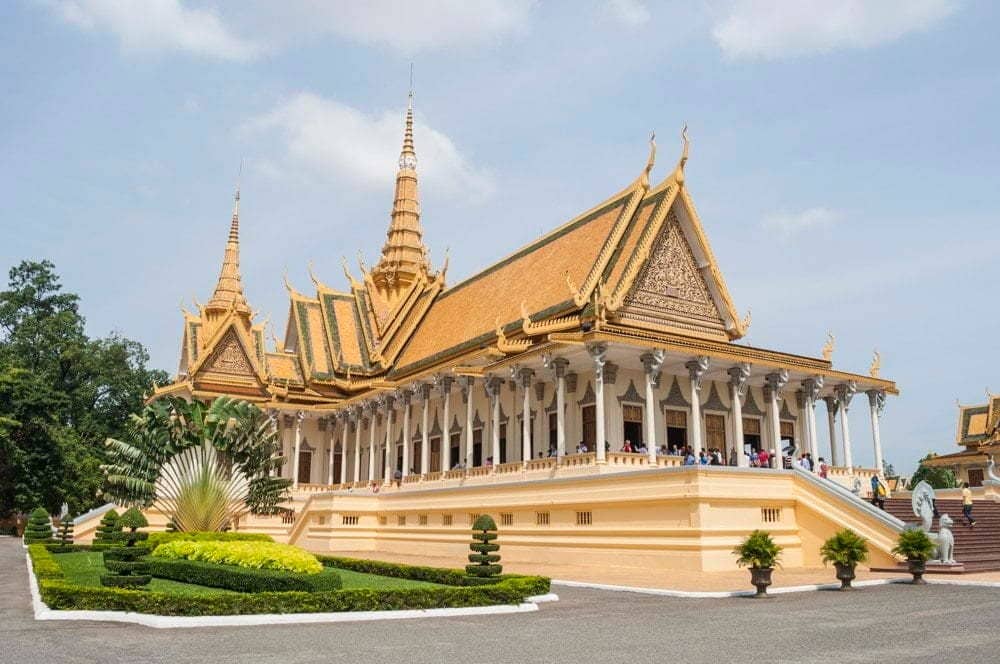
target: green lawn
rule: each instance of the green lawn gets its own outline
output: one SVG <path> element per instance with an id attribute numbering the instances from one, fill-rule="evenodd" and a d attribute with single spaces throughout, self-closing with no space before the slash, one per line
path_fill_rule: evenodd
<path id="1" fill-rule="evenodd" d="M 106 573 L 101 552 L 76 552 L 54 555 L 69 582 L 86 586 L 100 586 L 100 576 Z M 435 583 L 374 575 L 326 567 L 321 574 L 340 574 L 343 589 L 364 588 L 380 590 L 428 587 L 444 587 Z M 149 590 L 189 596 L 225 593 L 236 594 L 230 591 L 163 579 L 155 578 L 145 587 Z"/>

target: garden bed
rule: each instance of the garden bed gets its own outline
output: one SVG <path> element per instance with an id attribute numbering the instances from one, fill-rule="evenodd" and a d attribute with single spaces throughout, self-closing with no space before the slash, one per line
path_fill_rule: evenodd
<path id="1" fill-rule="evenodd" d="M 320 613 L 475 607 L 521 604 L 527 597 L 548 593 L 549 580 L 541 577 L 507 576 L 485 582 L 464 576 L 460 571 L 323 557 L 324 571 L 314 576 L 337 575 L 341 582 L 340 590 L 238 592 L 182 581 L 176 578 L 204 580 L 204 568 L 186 575 L 178 573 L 171 579 L 154 577 L 144 591 L 104 587 L 100 585 L 100 575 L 106 573 L 100 552 L 82 551 L 53 554 L 43 545 L 32 545 L 29 550 L 42 601 L 54 610 L 121 611 L 168 616 L 223 616 L 257 614 Z"/>

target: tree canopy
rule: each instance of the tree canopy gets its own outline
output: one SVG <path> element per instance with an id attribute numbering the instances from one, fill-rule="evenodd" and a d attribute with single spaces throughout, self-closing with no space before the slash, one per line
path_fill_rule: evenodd
<path id="1" fill-rule="evenodd" d="M 149 354 L 140 343 L 115 334 L 95 340 L 87 336 L 77 294 L 64 291 L 51 261 L 24 261 L 10 270 L 7 290 L 0 292 L 0 518 L 41 505 L 54 514 L 65 501 L 72 513 L 79 513 L 105 501 L 99 499 L 105 439 L 123 433 L 130 414 L 142 408 L 144 394 L 155 384 L 167 382 L 167 373 L 148 368 Z"/>
<path id="2" fill-rule="evenodd" d="M 913 489 L 920 481 L 925 480 L 935 489 L 942 489 L 953 488 L 957 486 L 957 481 L 953 471 L 946 468 L 929 466 L 925 465 L 923 462 L 934 457 L 934 453 L 929 453 L 922 458 L 920 464 L 910 480 L 909 489 Z"/>

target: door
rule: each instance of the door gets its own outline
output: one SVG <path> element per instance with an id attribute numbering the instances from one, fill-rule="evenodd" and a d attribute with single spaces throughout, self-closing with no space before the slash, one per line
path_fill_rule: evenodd
<path id="1" fill-rule="evenodd" d="M 299 457 L 299 466 L 298 470 L 299 474 L 298 483 L 309 483 L 311 476 L 312 451 L 306 450 L 300 450 Z"/>
<path id="2" fill-rule="evenodd" d="M 453 467 L 463 462 L 461 455 L 461 432 L 451 433 L 450 440 L 450 460 L 452 467 Z"/>
<path id="3" fill-rule="evenodd" d="M 624 440 L 630 443 L 634 451 L 643 441 L 643 410 L 642 406 L 625 404 L 623 407 L 623 428 Z"/>
<path id="4" fill-rule="evenodd" d="M 722 458 L 722 463 L 726 464 L 728 456 L 726 442 L 725 419 L 724 415 L 712 414 L 707 413 L 705 417 L 706 445 L 708 449 L 715 449 L 720 451 Z"/>
<path id="5" fill-rule="evenodd" d="M 428 472 L 434 472 L 440 469 L 441 457 L 441 437 L 430 439 L 430 459 Z"/>
<path id="6" fill-rule="evenodd" d="M 977 487 L 982 486 L 984 478 L 984 470 L 979 468 L 968 469 L 968 482 L 971 487 Z"/>
<path id="7" fill-rule="evenodd" d="M 335 453 L 333 467 L 333 483 L 340 483 L 341 480 L 342 464 L 343 459 L 340 453 Z"/>
<path id="8" fill-rule="evenodd" d="M 588 451 L 592 452 L 596 451 L 597 438 L 596 423 L 596 406 L 592 405 L 582 407 L 581 413 L 582 421 L 582 436 L 584 444 L 587 446 Z"/>
<path id="9" fill-rule="evenodd" d="M 668 451 L 673 452 L 674 449 L 682 450 L 687 444 L 687 411 L 668 409 L 665 412 L 665 417 L 667 429 L 667 441 Z"/>
<path id="10" fill-rule="evenodd" d="M 480 428 L 473 431 L 473 453 L 472 466 L 477 467 L 482 466 L 483 459 L 482 448 L 482 444 L 483 430 Z"/>

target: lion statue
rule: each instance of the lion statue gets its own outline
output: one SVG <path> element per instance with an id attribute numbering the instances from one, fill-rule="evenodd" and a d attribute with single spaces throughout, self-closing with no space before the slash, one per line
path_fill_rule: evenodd
<path id="1" fill-rule="evenodd" d="M 939 521 L 939 531 L 936 536 L 937 550 L 937 561 L 946 564 L 956 564 L 954 557 L 954 537 L 951 530 L 954 521 L 946 514 L 941 514 Z"/>

